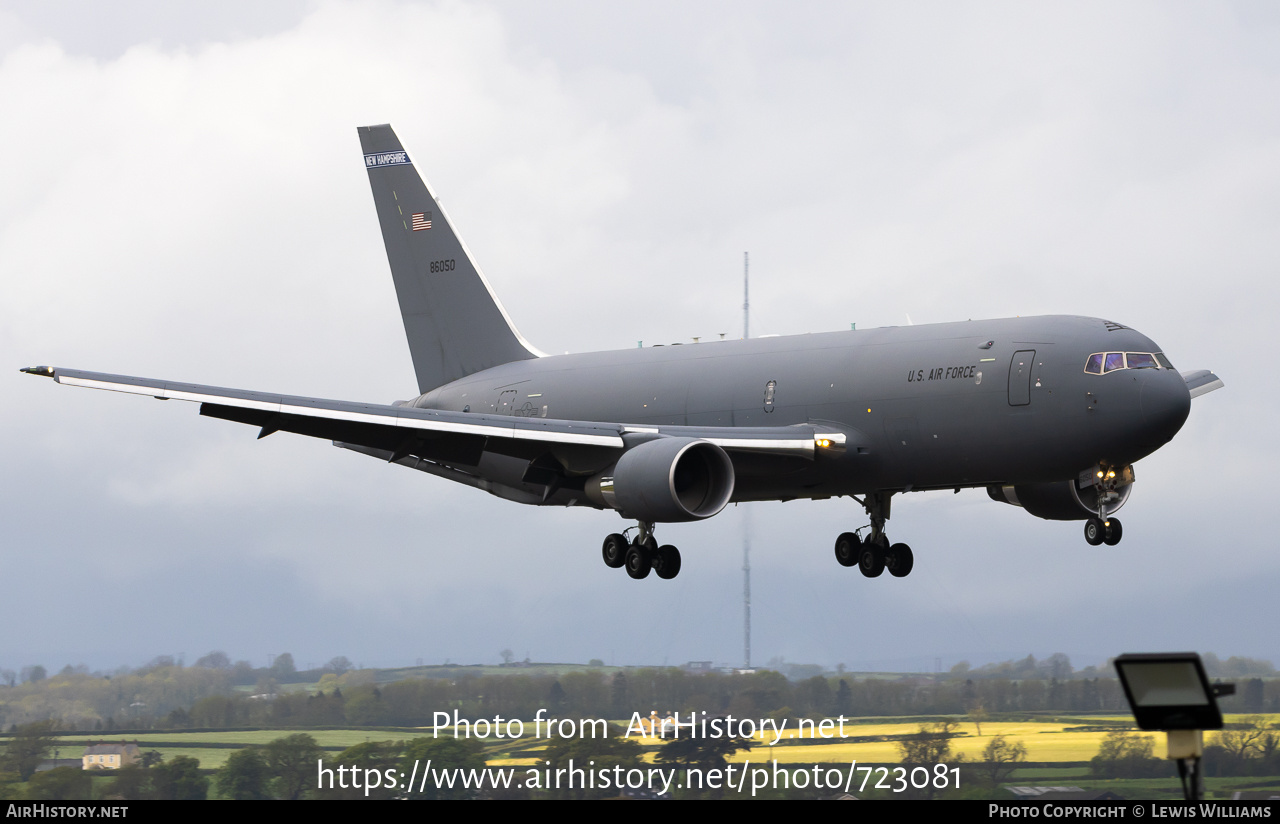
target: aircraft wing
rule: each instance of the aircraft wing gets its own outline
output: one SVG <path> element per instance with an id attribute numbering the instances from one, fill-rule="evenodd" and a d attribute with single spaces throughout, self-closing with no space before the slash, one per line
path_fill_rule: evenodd
<path id="1" fill-rule="evenodd" d="M 200 414 L 261 427 L 259 438 L 281 430 L 391 453 L 391 461 L 412 455 L 447 464 L 475 464 L 485 450 L 532 460 L 553 447 L 575 451 L 575 463 L 607 465 L 631 444 L 657 437 L 693 437 L 713 443 L 730 452 L 766 453 L 813 459 L 818 451 L 845 451 L 845 433 L 819 424 L 779 427 L 708 427 L 631 425 L 424 409 L 403 405 L 368 404 L 250 391 L 42 366 L 21 371 L 52 378 L 61 384 L 200 403 Z"/>
<path id="2" fill-rule="evenodd" d="M 1193 399 L 1223 387 L 1223 381 L 1209 370 L 1195 370 L 1181 373 Z"/>

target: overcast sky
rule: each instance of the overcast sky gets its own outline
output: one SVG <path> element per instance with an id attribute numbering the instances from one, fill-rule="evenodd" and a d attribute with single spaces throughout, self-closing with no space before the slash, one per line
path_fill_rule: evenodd
<path id="1" fill-rule="evenodd" d="M 705 522 L 659 528 L 685 556 L 679 579 L 634 581 L 599 561 L 603 535 L 627 525 L 616 514 L 520 506 L 302 437 L 200 418 L 194 405 L 57 386 L 16 371 L 39 364 L 379 403 L 417 394 L 355 128 L 390 121 L 428 177 L 522 333 L 544 352 L 587 351 L 740 333 L 742 253 L 751 251 L 753 335 L 1054 313 L 1110 318 L 1150 335 L 1180 369 L 1214 368 L 1227 388 L 1199 399 L 1178 438 L 1139 465 L 1120 547 L 1087 547 L 1078 523 L 1043 522 L 975 491 L 896 498 L 889 533 L 916 550 L 910 578 L 867 580 L 832 558 L 835 535 L 866 522 L 857 504 L 842 500 L 751 505 L 755 664 L 774 658 L 859 668 L 921 668 L 1066 652 L 1079 667 L 1124 652 L 1191 649 L 1280 660 L 1280 555 L 1274 535 L 1280 394 L 1271 378 L 1280 252 L 1280 8 L 1270 3 L 527 3 L 167 3 L 0 3 L 0 518 L 0 667 L 140 664 L 160 653 L 196 658 L 215 648 L 265 666 L 268 654 L 290 651 L 302 667 L 342 654 L 367 666 L 496 661 L 504 647 L 539 661 L 742 663 L 741 561 L 745 506 Z"/>

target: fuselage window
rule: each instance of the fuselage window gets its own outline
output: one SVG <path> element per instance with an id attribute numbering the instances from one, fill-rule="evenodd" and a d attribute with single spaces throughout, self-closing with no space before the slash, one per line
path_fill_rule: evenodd
<path id="1" fill-rule="evenodd" d="M 1094 353 L 1089 358 L 1085 370 L 1087 373 L 1096 374 L 1102 374 L 1103 356 L 1101 353 Z"/>
<path id="2" fill-rule="evenodd" d="M 1107 353 L 1105 357 L 1105 371 L 1108 372 L 1124 368 L 1124 353 Z"/>

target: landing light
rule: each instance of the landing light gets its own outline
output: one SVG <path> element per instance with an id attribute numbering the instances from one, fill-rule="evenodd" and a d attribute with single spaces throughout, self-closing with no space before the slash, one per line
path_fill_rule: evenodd
<path id="1" fill-rule="evenodd" d="M 833 452 L 842 452 L 845 448 L 845 436 L 842 434 L 829 434 L 824 436 L 814 435 L 814 444 L 815 448 L 830 450 Z"/>

